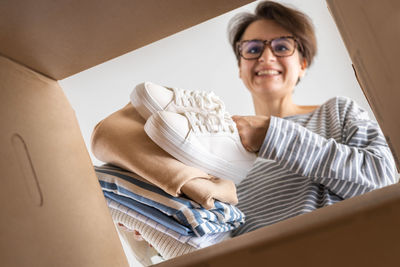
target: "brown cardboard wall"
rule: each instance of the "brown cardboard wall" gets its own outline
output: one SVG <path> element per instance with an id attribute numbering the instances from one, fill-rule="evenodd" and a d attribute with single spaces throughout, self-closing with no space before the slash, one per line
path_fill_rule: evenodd
<path id="1" fill-rule="evenodd" d="M 396 160 L 398 172 L 400 169 L 400 163 L 399 159 L 400 153 L 400 123 L 399 119 L 400 109 L 400 92 L 399 88 L 400 80 L 400 76 L 398 73 L 398 65 L 400 61 L 400 53 L 398 48 L 400 43 L 400 1 L 390 0 L 372 1 L 354 0 L 350 1 L 344 0 L 328 0 L 328 5 L 337 25 L 353 63 L 357 78 L 370 105 L 386 137 L 388 143 Z"/>
<path id="2" fill-rule="evenodd" d="M 250 1 L 228 0 L 201 0 L 95 1 L 0 1 L 0 54 L 36 71 L 31 70 L 0 56 L 0 122 L 2 126 L 0 133 L 0 169 L 2 173 L 2 191 L 0 195 L 2 211 L 0 248 L 3 266 L 127 266 L 126 261 L 83 142 L 74 113 L 57 83 L 38 73 L 57 79 L 61 79 L 166 36 Z M 160 266 L 339 266 L 398 266 L 400 208 L 400 185 L 394 185 L 311 213 L 290 219 L 196 252 L 160 264 Z M 398 24 L 399 1 L 329 0 L 331 6 L 365 92 L 389 141 L 397 154 L 400 150 L 399 125 L 397 117 L 399 75 L 396 71 L 400 53 L 396 53 L 398 41 L 391 43 L 380 41 L 400 36 L 399 27 L 390 27 Z M 371 49 L 370 44 L 378 45 Z"/>
<path id="3" fill-rule="evenodd" d="M 0 200 L 2 204 L 0 227 L 0 246 L 2 266 L 127 266 L 126 259 L 88 155 L 74 113 L 62 91 L 56 82 L 0 56 L 0 123 L 2 127 L 0 133 L 0 170 L 2 171 Z"/>
<path id="4" fill-rule="evenodd" d="M 340 202 L 336 204 L 274 224 L 197 251 L 176 258 L 156 265 L 161 267 L 204 266 L 241 266 L 333 266 L 360 266 L 367 267 L 386 266 L 399 266 L 400 233 L 399 229 L 400 221 L 400 184 L 397 184 Z"/>
<path id="5" fill-rule="evenodd" d="M 13 60 L 27 66 L 56 80 L 62 79 L 133 50 L 231 10 L 252 1 L 248 0 L 145 0 L 84 0 L 59 1 L 45 0 L 38 1 L 24 0 L 20 1 L 4 0 L 0 2 L 0 53 Z"/>

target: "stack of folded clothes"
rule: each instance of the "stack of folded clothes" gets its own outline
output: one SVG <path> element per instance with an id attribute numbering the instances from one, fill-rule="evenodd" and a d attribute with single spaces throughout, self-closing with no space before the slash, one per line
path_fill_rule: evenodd
<path id="1" fill-rule="evenodd" d="M 215 244 L 229 237 L 229 232 L 244 223 L 244 215 L 235 206 L 218 201 L 214 201 L 214 207 L 208 210 L 185 196 L 174 197 L 136 174 L 111 165 L 95 167 L 96 173 L 110 209 L 114 222 L 122 224 L 129 229 L 138 231 L 142 236 L 144 240 L 151 244 L 164 259 L 169 259 L 202 248 Z"/>
<path id="2" fill-rule="evenodd" d="M 224 103 L 212 92 L 186 90 L 161 86 L 150 82 L 145 82 L 136 86 L 131 95 L 131 103 L 106 118 L 95 127 L 92 137 L 92 152 L 99 160 L 111 164 L 95 168 L 99 181 L 104 193 L 114 221 L 118 227 L 123 226 L 134 233 L 138 232 L 165 260 L 188 253 L 197 249 L 212 245 L 230 237 L 229 232 L 244 224 L 244 214 L 234 206 L 237 202 L 236 187 L 245 177 L 257 156 L 253 153 L 247 152 L 242 146 L 235 124 L 225 109 Z M 137 259 L 141 257 L 137 251 L 133 251 Z"/>

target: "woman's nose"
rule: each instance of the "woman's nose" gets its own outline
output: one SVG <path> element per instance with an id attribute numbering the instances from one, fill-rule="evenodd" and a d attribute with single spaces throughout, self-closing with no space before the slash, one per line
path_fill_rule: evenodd
<path id="1" fill-rule="evenodd" d="M 262 61 L 268 62 L 269 61 L 274 61 L 276 60 L 276 56 L 273 53 L 270 47 L 268 46 L 266 46 L 259 59 L 257 60 Z"/>

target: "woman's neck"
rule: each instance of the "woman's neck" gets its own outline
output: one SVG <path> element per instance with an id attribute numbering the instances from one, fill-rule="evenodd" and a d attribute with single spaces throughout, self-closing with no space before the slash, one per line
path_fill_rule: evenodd
<path id="1" fill-rule="evenodd" d="M 299 110 L 299 106 L 293 103 L 292 98 L 290 97 L 281 98 L 279 99 L 275 99 L 271 101 L 260 100 L 259 98 L 254 98 L 253 96 L 253 101 L 256 115 L 273 116 L 280 117 L 284 117 L 292 115 L 298 114 Z"/>
<path id="2" fill-rule="evenodd" d="M 303 106 L 293 103 L 291 96 L 290 98 L 282 99 L 271 101 L 260 101 L 253 98 L 255 110 L 256 115 L 271 116 L 280 117 L 280 118 L 312 112 L 320 106 L 316 106 L 318 105 Z"/>

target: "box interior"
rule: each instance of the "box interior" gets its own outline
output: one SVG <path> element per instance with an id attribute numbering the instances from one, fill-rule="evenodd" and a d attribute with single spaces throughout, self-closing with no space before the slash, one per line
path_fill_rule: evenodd
<path id="1" fill-rule="evenodd" d="M 0 101 L 2 130 L 0 134 L 0 142 L 2 146 L 0 166 L 6 177 L 3 181 L 4 188 L 1 198 L 3 202 L 1 228 L 2 262 L 8 266 L 128 266 L 96 177 L 73 110 L 56 81 L 64 78 L 250 2 L 245 0 L 143 1 L 65 1 L 61 3 L 52 1 L 9 1 L 0 3 Z M 220 266 L 227 263 L 237 266 L 256 264 L 266 260 L 272 263 L 310 265 L 323 261 L 328 266 L 340 265 L 344 257 L 352 264 L 389 266 L 397 262 L 396 256 L 400 219 L 396 208 L 400 203 L 400 185 L 393 185 L 259 230 L 160 264 L 162 266 Z M 399 17 L 400 4 L 394 0 L 368 1 L 326 0 L 352 59 L 357 77 L 392 150 L 399 169 L 400 137 L 400 126 L 397 121 L 399 92 L 396 88 L 400 78 L 396 73 L 396 64 L 400 58 L 397 47 L 400 32 Z M 369 253 L 375 257 L 366 257 Z"/>
<path id="2" fill-rule="evenodd" d="M 400 54 L 398 51 L 398 45 L 400 42 L 400 2 L 388 0 L 380 1 L 371 1 L 366 4 L 363 0 L 346 1 L 328 0 L 329 8 L 334 18 L 352 61 L 355 74 L 364 93 L 384 134 L 396 161 L 398 172 L 400 172 L 400 164 L 399 160 L 400 150 L 400 123 L 398 122 L 400 91 L 396 89 L 400 83 L 400 77 L 397 73 Z"/>
<path id="3" fill-rule="evenodd" d="M 0 54 L 55 80 L 60 80 L 111 59 L 190 27 L 251 2 L 251 0 L 170 0 L 166 1 L 152 0 L 119 0 L 111 1 L 105 0 L 73 1 L 53 1 L 49 0 L 39 1 L 15 1 L 7 0 L 0 3 Z"/>
<path id="4" fill-rule="evenodd" d="M 349 266 L 398 266 L 398 260 L 397 253 L 398 249 L 400 215 L 397 210 L 400 203 L 400 183 L 340 202 L 333 205 L 268 226 L 256 230 L 217 244 L 155 265 L 160 267 L 203 266 L 321 266 L 338 266 L 342 265 Z"/>
<path id="5" fill-rule="evenodd" d="M 3 126 L 0 135 L 1 152 L 0 157 L 0 165 L 4 177 L 2 181 L 3 189 L 0 198 L 2 202 L 1 239 L 0 243 L 3 266 L 126 266 L 126 260 L 117 236 L 98 182 L 93 170 L 74 112 L 57 82 L 12 61 L 0 56 L 0 78 L 1 110 L 0 121 Z"/>

